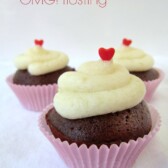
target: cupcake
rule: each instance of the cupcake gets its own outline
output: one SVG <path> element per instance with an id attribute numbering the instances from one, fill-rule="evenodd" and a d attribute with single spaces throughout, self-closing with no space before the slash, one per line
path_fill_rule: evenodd
<path id="1" fill-rule="evenodd" d="M 112 59 L 114 52 L 114 48 L 107 49 L 101 48 L 98 53 L 103 60 L 87 62 L 83 64 L 74 72 L 67 72 L 60 76 L 58 83 L 58 91 L 54 98 L 53 104 L 49 105 L 41 116 L 40 121 L 40 128 L 42 131 L 51 142 L 67 165 L 68 167 L 75 168 L 122 168 L 127 168 L 131 167 L 138 155 L 155 134 L 159 128 L 160 124 L 159 116 L 155 109 L 149 108 L 143 99 L 145 94 L 146 89 L 144 83 L 137 77 L 130 74 L 126 68 L 118 64 L 113 63 Z"/>
<path id="2" fill-rule="evenodd" d="M 40 111 L 45 107 L 52 102 L 54 96 L 56 91 L 57 91 L 57 81 L 60 75 L 68 71 L 73 71 L 74 69 L 68 66 L 68 62 L 69 60 L 67 55 L 61 52 L 57 51 L 51 51 L 47 50 L 42 47 L 43 43 L 43 40 L 35 40 L 35 45 L 34 47 L 29 49 L 24 53 L 17 56 L 14 62 L 17 69 L 15 73 L 7 78 L 7 82 L 18 98 L 23 106 L 27 109 L 35 111 Z"/>
<path id="3" fill-rule="evenodd" d="M 135 75 L 144 81 L 147 91 L 145 96 L 145 100 L 150 101 L 156 89 L 162 80 L 163 78 L 163 72 L 159 69 L 154 67 L 154 59 L 149 55 L 140 49 L 136 48 L 130 46 L 132 42 L 131 40 L 127 39 L 123 39 L 122 46 L 121 48 L 117 49 L 115 54 L 114 61 L 116 63 L 118 63 L 124 66 L 128 69 L 131 74 Z"/>

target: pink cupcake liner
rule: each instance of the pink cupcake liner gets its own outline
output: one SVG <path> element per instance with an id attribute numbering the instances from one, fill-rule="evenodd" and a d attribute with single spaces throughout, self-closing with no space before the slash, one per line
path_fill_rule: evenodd
<path id="1" fill-rule="evenodd" d="M 160 83 L 163 79 L 164 78 L 164 74 L 163 71 L 157 68 L 156 70 L 159 72 L 159 78 L 155 80 L 145 82 L 147 81 L 144 81 L 144 83 L 146 87 L 146 94 L 144 98 L 148 103 L 152 98 L 153 95 Z"/>
<path id="2" fill-rule="evenodd" d="M 93 144 L 89 148 L 84 144 L 79 147 L 78 147 L 76 143 L 69 144 L 67 141 L 62 141 L 58 138 L 55 138 L 52 134 L 50 130 L 50 129 L 46 123 L 45 117 L 48 111 L 52 108 L 53 108 L 53 105 L 49 105 L 44 111 L 39 120 L 39 126 L 41 130 L 50 142 L 51 142 L 62 159 L 66 163 L 68 167 L 73 168 L 130 168 L 133 164 L 141 152 L 154 136 L 156 134 L 160 127 L 161 122 L 160 117 L 157 111 L 151 106 L 150 105 L 150 110 L 152 118 L 152 128 L 150 132 L 142 138 L 138 138 L 135 142 L 135 140 L 131 140 L 127 143 L 123 142 L 118 146 L 114 144 L 113 144 L 109 147 L 105 145 L 101 145 L 99 149 L 97 146 Z"/>
<path id="3" fill-rule="evenodd" d="M 26 85 L 22 85 L 14 84 L 13 81 L 13 75 L 7 77 L 6 81 L 15 94 L 19 100 L 20 102 L 23 106 L 24 107 L 29 110 L 36 111 L 42 111 L 45 107 L 53 102 L 53 97 L 55 96 L 57 89 L 57 84 L 48 85 L 30 86 Z"/>

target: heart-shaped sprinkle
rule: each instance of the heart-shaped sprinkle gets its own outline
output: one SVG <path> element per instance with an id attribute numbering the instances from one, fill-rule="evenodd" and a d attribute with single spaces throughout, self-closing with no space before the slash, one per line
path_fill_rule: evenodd
<path id="1" fill-rule="evenodd" d="M 42 47 L 41 46 L 43 45 L 44 41 L 43 40 L 39 40 L 35 39 L 34 41 L 35 45 Z"/>
<path id="2" fill-rule="evenodd" d="M 113 48 L 106 49 L 104 48 L 99 48 L 99 54 L 102 60 L 106 61 L 110 61 L 114 55 L 115 51 L 115 49 Z"/>
<path id="3" fill-rule="evenodd" d="M 122 44 L 123 42 L 123 45 L 127 46 L 131 45 L 132 41 L 132 40 L 124 38 Z"/>

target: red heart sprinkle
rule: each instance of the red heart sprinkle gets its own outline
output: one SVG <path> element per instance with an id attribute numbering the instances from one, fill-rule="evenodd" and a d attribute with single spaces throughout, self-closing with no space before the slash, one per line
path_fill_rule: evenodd
<path id="1" fill-rule="evenodd" d="M 132 40 L 124 38 L 122 43 L 124 44 L 122 45 L 129 46 L 132 42 Z"/>
<path id="2" fill-rule="evenodd" d="M 114 55 L 115 51 L 115 49 L 113 48 L 106 49 L 104 48 L 100 48 L 99 50 L 99 54 L 102 60 L 106 61 L 110 61 Z"/>
<path id="3" fill-rule="evenodd" d="M 35 45 L 42 46 L 44 41 L 43 40 L 39 40 L 35 39 L 34 41 Z"/>

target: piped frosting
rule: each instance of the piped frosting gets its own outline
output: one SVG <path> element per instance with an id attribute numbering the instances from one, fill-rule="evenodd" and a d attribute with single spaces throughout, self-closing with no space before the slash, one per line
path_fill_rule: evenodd
<path id="1" fill-rule="evenodd" d="M 124 66 L 130 71 L 146 71 L 152 68 L 154 64 L 154 61 L 152 57 L 143 51 L 139 49 L 129 46 L 123 45 L 123 46 L 116 50 L 114 58 L 114 62 L 120 64 Z"/>
<path id="2" fill-rule="evenodd" d="M 16 68 L 20 70 L 25 70 L 27 69 L 30 74 L 35 76 L 37 75 L 41 75 L 46 74 L 51 72 L 56 71 L 63 68 L 67 65 L 69 60 L 67 55 L 61 52 L 57 51 L 52 51 L 44 49 L 42 46 L 38 45 L 37 45 L 30 49 L 29 49 L 24 53 L 16 57 L 14 61 Z"/>
<path id="3" fill-rule="evenodd" d="M 145 87 L 142 81 L 138 78 L 133 75 L 129 74 L 128 70 L 124 67 L 118 64 L 115 64 L 111 61 L 104 61 L 98 60 L 100 61 L 93 61 L 82 64 L 77 70 L 76 72 L 67 72 L 60 76 L 58 83 L 58 91 L 54 98 L 54 106 L 60 115 L 65 118 L 72 119 L 76 119 L 83 118 L 117 112 L 136 106 L 137 104 L 141 102 L 145 94 Z"/>

